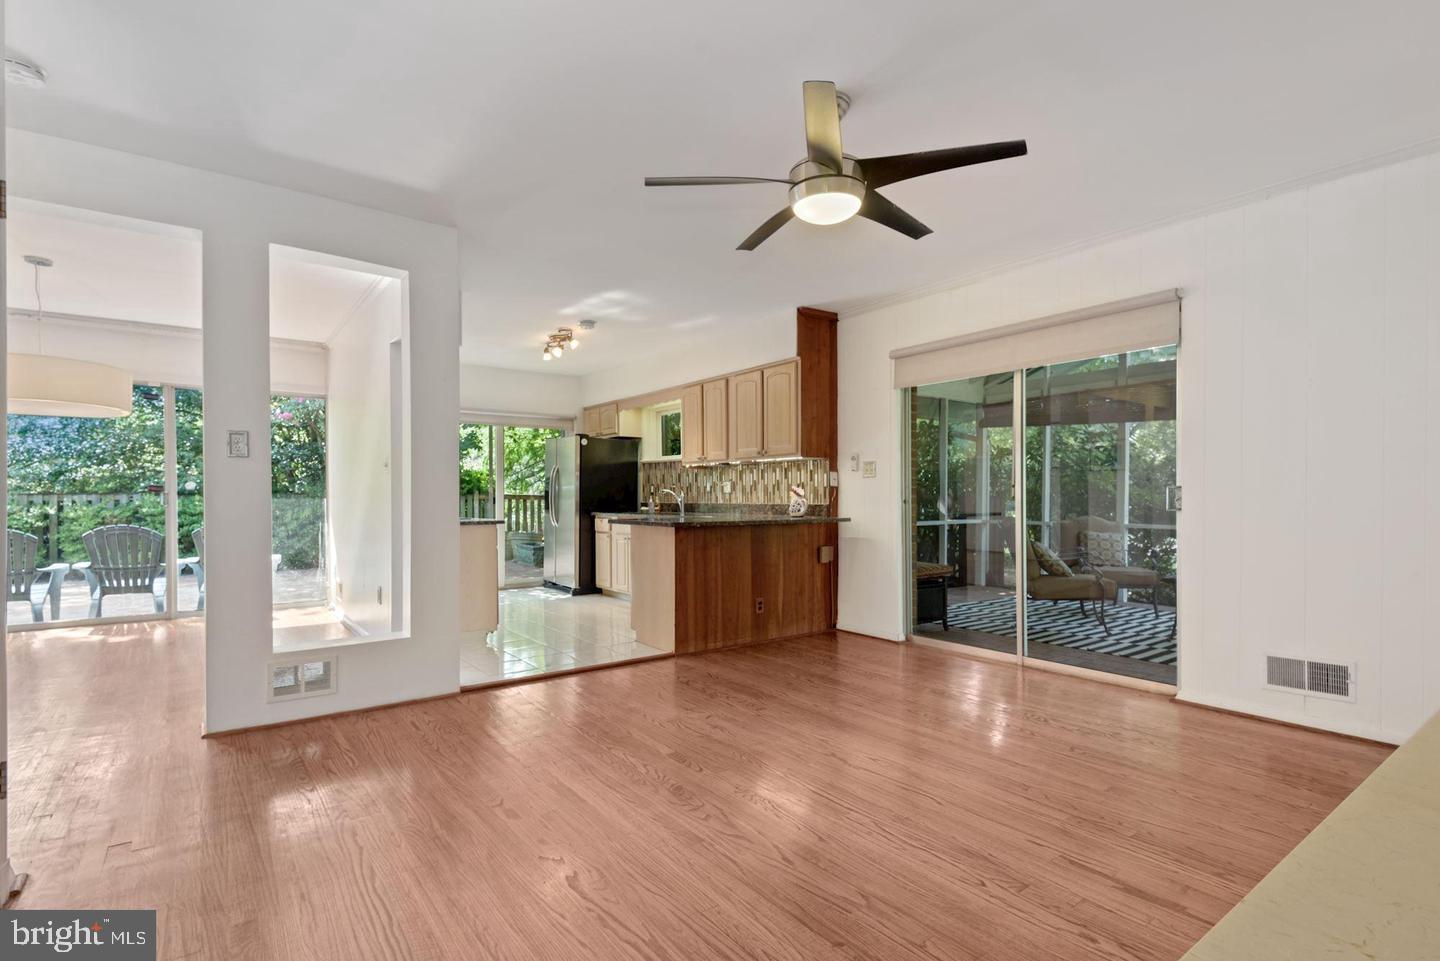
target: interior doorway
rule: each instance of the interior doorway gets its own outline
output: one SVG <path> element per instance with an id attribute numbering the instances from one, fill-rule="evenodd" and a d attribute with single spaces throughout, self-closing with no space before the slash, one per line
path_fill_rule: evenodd
<path id="1" fill-rule="evenodd" d="M 545 440 L 569 433 L 572 425 L 566 422 L 543 419 L 472 415 L 475 419 L 463 419 L 459 427 L 459 519 L 502 518 L 504 536 L 498 539 L 497 548 L 501 552 L 499 568 L 502 588 L 533 587 L 543 583 L 545 479 Z"/>
<path id="2" fill-rule="evenodd" d="M 1178 663 L 1176 578 L 1179 559 L 1176 412 L 1176 344 L 906 389 L 905 436 L 909 450 L 910 631 L 915 635 L 1161 683 L 1175 684 Z"/>

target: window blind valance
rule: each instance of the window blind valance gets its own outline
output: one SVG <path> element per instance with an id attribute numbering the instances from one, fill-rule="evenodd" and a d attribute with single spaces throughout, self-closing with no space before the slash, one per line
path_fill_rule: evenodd
<path id="1" fill-rule="evenodd" d="M 1030 320 L 891 351 L 890 356 L 894 364 L 894 386 L 901 389 L 1178 343 L 1180 334 L 1180 297 L 1178 288 Z"/>

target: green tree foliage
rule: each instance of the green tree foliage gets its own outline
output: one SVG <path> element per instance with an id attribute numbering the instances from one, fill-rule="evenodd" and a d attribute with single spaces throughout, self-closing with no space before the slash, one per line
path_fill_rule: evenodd
<path id="1" fill-rule="evenodd" d="M 41 537 L 47 557 L 52 529 L 59 558 L 72 563 L 86 559 L 80 535 L 105 524 L 132 524 L 164 530 L 164 395 L 159 387 L 136 386 L 130 416 L 113 419 L 47 417 L 8 415 L 9 492 L 8 526 Z M 275 545 L 286 567 L 309 568 L 319 565 L 325 490 L 325 405 L 323 399 L 272 397 L 272 466 L 275 507 Z M 175 390 L 179 537 L 180 556 L 195 554 L 192 531 L 203 524 L 203 397 L 199 390 Z M 112 495 L 95 503 L 63 502 L 64 495 Z M 45 503 L 19 503 L 12 498 L 20 494 L 56 495 Z"/>

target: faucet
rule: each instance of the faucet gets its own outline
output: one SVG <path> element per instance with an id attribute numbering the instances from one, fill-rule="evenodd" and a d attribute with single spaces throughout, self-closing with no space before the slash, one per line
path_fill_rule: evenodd
<path id="1" fill-rule="evenodd" d="M 666 488 L 659 491 L 660 495 L 669 494 L 674 498 L 678 506 L 679 518 L 683 523 L 685 513 L 685 499 L 683 494 L 670 488 Z M 652 496 L 651 503 L 651 512 L 654 513 L 655 509 L 654 501 Z"/>

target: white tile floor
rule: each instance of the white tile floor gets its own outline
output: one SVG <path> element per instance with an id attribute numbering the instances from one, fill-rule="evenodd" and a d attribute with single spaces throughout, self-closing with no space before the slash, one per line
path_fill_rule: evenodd
<path id="1" fill-rule="evenodd" d="M 461 686 L 489 683 L 656 655 L 664 652 L 635 641 L 630 625 L 629 602 L 602 595 L 570 596 L 558 591 L 535 587 L 500 591 L 500 628 L 492 635 L 469 634 L 461 638 Z"/>

